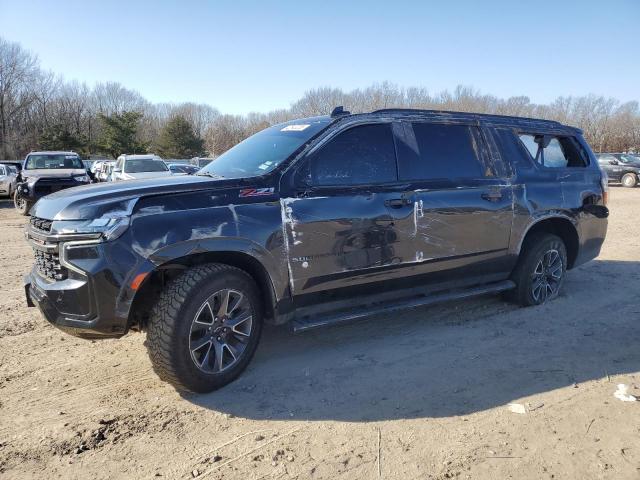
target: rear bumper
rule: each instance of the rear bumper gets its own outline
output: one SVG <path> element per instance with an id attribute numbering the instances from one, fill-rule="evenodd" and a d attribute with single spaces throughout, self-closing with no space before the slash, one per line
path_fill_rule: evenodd
<path id="1" fill-rule="evenodd" d="M 607 207 L 596 205 L 587 207 L 581 215 L 579 225 L 579 234 L 580 242 L 578 255 L 572 267 L 576 267 L 585 263 L 599 256 L 602 246 L 605 240 L 608 227 L 608 221 L 609 211 Z"/>

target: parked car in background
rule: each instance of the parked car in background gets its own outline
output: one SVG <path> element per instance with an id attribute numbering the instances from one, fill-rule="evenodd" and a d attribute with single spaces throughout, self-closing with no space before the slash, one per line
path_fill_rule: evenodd
<path id="1" fill-rule="evenodd" d="M 119 156 L 112 171 L 111 175 L 113 181 L 131 180 L 167 176 L 171 175 L 171 171 L 161 157 L 153 154 L 144 154 L 140 155 L 123 155 Z"/>
<path id="2" fill-rule="evenodd" d="M 8 164 L 0 164 L 0 195 L 5 196 L 11 198 L 16 189 L 17 177 L 18 172 L 16 167 L 12 165 Z"/>
<path id="3" fill-rule="evenodd" d="M 215 159 L 216 158 L 197 157 L 195 157 L 191 159 L 191 164 L 192 164 L 200 168 L 201 168 L 207 165 Z"/>
<path id="4" fill-rule="evenodd" d="M 193 175 L 201 169 L 194 165 L 189 164 L 177 163 L 168 163 L 167 165 L 173 174 L 184 174 Z"/>
<path id="5" fill-rule="evenodd" d="M 607 174 L 609 182 L 620 183 L 625 187 L 630 188 L 637 186 L 640 181 L 640 159 L 637 155 L 618 153 L 601 153 L 596 155 L 599 164 L 602 170 Z"/>
<path id="6" fill-rule="evenodd" d="M 178 388 L 205 393 L 231 382 L 246 368 L 257 347 L 263 323 L 280 324 L 292 321 L 293 330 L 300 331 L 383 313 L 390 319 L 383 327 L 393 329 L 393 318 L 403 309 L 502 291 L 522 306 L 543 304 L 558 296 L 568 271 L 598 256 L 607 231 L 607 187 L 604 176 L 580 130 L 554 121 L 454 112 L 387 110 L 352 115 L 337 108 L 333 115 L 300 119 L 270 127 L 237 144 L 195 175 L 160 178 L 127 184 L 117 183 L 86 189 L 75 189 L 39 200 L 26 233 L 37 261 L 25 281 L 27 302 L 38 305 L 49 322 L 83 338 L 121 337 L 131 330 L 147 331 L 146 343 L 155 372 Z"/>
<path id="7" fill-rule="evenodd" d="M 41 151 L 29 153 L 24 160 L 23 167 L 18 176 L 14 199 L 15 206 L 21 214 L 27 215 L 31 207 L 39 198 L 67 188 L 91 183 L 91 179 L 86 170 L 82 161 L 76 152 L 68 151 Z"/>
<path id="8" fill-rule="evenodd" d="M 97 160 L 92 163 L 90 167 L 90 172 L 94 174 L 94 176 L 98 172 L 105 160 Z"/>
<path id="9" fill-rule="evenodd" d="M 116 162 L 114 161 L 102 161 L 95 174 L 97 182 L 105 182 L 112 181 L 112 172 L 115 166 Z"/>

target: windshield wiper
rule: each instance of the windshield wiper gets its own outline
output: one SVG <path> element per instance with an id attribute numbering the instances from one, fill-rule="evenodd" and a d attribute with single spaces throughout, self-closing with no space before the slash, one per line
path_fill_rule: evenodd
<path id="1" fill-rule="evenodd" d="M 224 177 L 215 173 L 211 172 L 199 172 L 195 174 L 198 176 L 207 176 L 216 179 L 223 179 Z"/>

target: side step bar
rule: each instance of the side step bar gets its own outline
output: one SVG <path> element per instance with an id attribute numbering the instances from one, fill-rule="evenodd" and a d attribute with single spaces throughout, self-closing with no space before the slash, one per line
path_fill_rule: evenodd
<path id="1" fill-rule="evenodd" d="M 351 322 L 382 313 L 388 313 L 406 309 L 425 306 L 487 294 L 505 291 L 515 288 L 515 283 L 510 280 L 503 281 L 469 288 L 453 290 L 427 295 L 408 297 L 349 309 L 330 313 L 324 316 L 320 315 L 316 318 L 312 317 L 303 317 L 292 322 L 293 331 L 297 333 L 318 328 Z"/>

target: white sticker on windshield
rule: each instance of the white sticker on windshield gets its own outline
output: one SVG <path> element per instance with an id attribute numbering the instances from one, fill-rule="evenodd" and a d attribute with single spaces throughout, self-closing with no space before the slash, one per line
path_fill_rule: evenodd
<path id="1" fill-rule="evenodd" d="M 294 125 L 289 125 L 281 129 L 281 131 L 285 132 L 286 131 L 296 131 L 296 132 L 304 130 L 310 126 L 309 124 L 296 124 Z"/>

